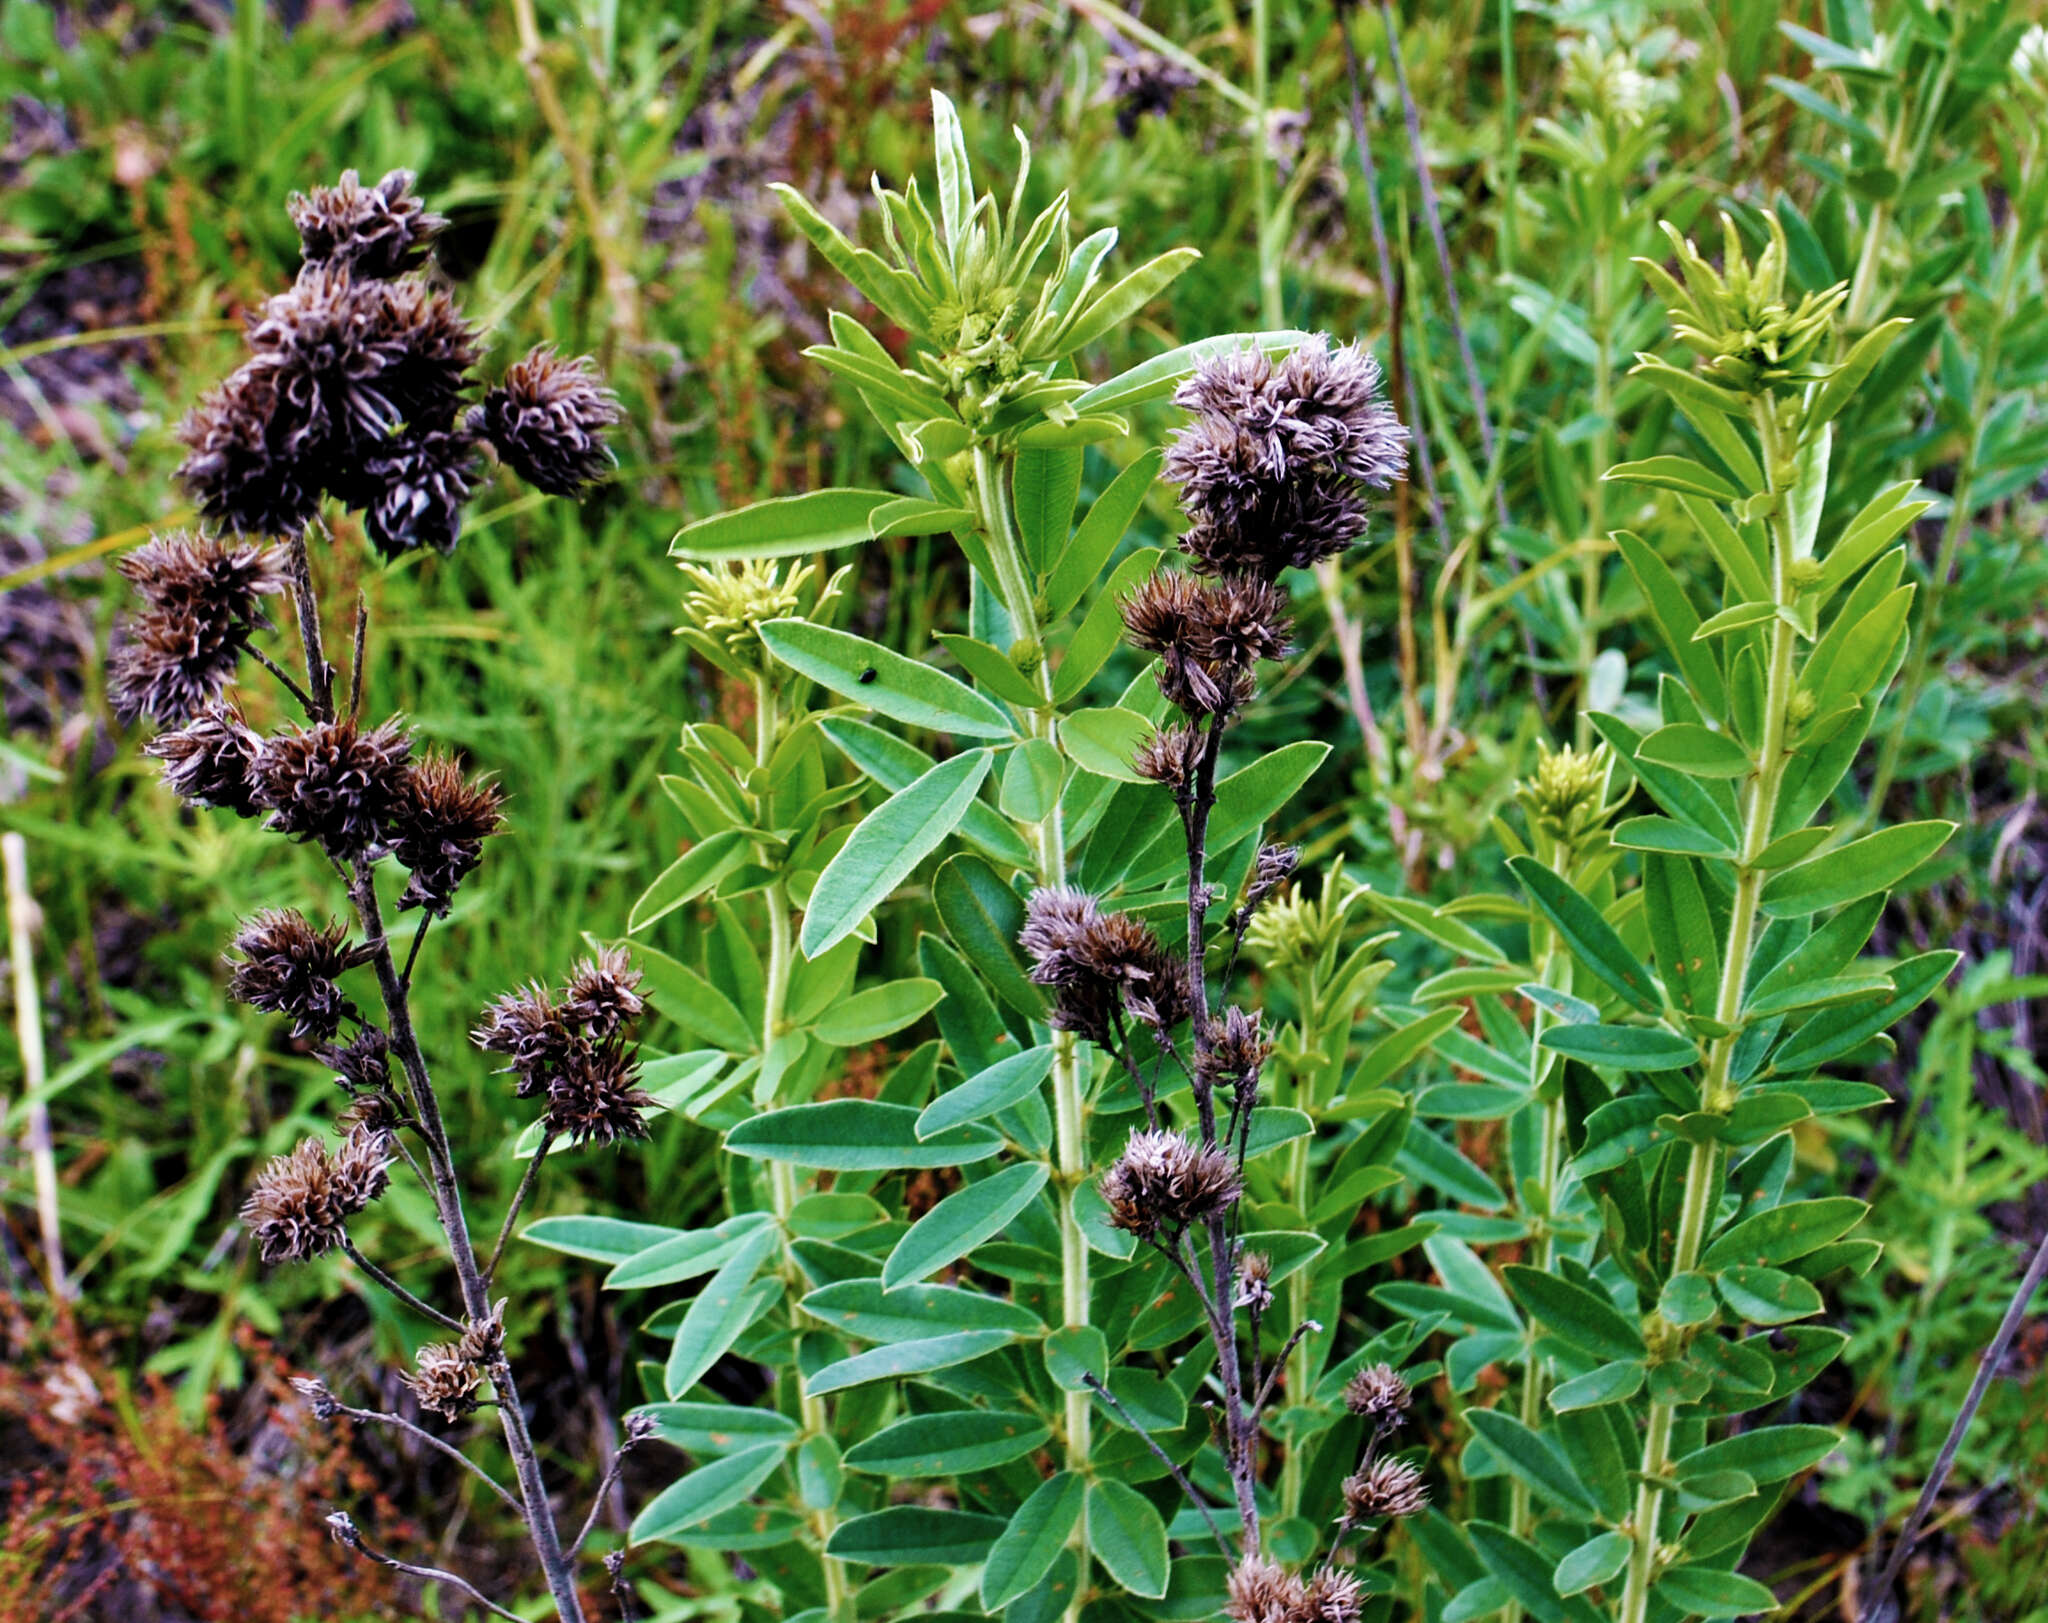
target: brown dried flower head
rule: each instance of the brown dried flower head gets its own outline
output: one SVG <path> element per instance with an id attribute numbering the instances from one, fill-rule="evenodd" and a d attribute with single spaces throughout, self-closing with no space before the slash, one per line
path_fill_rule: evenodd
<path id="1" fill-rule="evenodd" d="M 1301 1579 L 1270 1560 L 1254 1555 L 1247 1555 L 1233 1568 L 1227 1580 L 1224 1614 L 1233 1623 L 1300 1623 L 1307 1593 Z"/>
<path id="2" fill-rule="evenodd" d="M 562 1013 L 600 1039 L 640 1019 L 646 1005 L 638 990 L 644 977 L 632 967 L 629 952 L 623 947 L 603 949 L 576 965 L 563 990 Z"/>
<path id="3" fill-rule="evenodd" d="M 1031 958 L 1030 979 L 1056 993 L 1051 1024 L 1101 1043 L 1110 1040 L 1112 1019 L 1123 1007 L 1150 1024 L 1170 1024 L 1185 1015 L 1185 970 L 1163 948 L 1153 930 L 1131 914 L 1103 912 L 1093 897 L 1069 887 L 1045 887 L 1032 894 L 1018 943 Z"/>
<path id="4" fill-rule="evenodd" d="M 1196 764 L 1202 744 L 1201 735 L 1192 727 L 1184 723 L 1173 723 L 1155 730 L 1137 752 L 1131 765 L 1140 776 L 1180 792 L 1193 782 Z"/>
<path id="5" fill-rule="evenodd" d="M 444 555 L 452 552 L 459 537 L 463 510 L 480 478 L 475 436 L 458 428 L 410 428 L 375 445 L 364 454 L 358 472 L 337 483 L 337 493 L 364 514 L 364 533 L 387 561 L 429 546 Z"/>
<path id="6" fill-rule="evenodd" d="M 331 1154 L 322 1140 L 308 1137 L 290 1154 L 273 1159 L 258 1178 L 240 1213 L 256 1241 L 265 1264 L 312 1259 L 343 1244 L 346 1220 L 380 1195 L 388 1185 L 389 1141 L 384 1135 L 357 1130 L 344 1140 L 340 1150 Z"/>
<path id="7" fill-rule="evenodd" d="M 446 917 L 455 892 L 480 860 L 483 843 L 503 826 L 501 792 L 485 779 L 466 779 L 457 761 L 443 754 L 431 753 L 409 765 L 382 831 L 394 857 L 409 870 L 410 878 L 398 904 L 401 911 L 419 906 L 435 917 Z"/>
<path id="8" fill-rule="evenodd" d="M 655 1105 L 653 1097 L 638 1087 L 640 1072 L 638 1050 L 619 1034 L 598 1041 L 579 1037 L 567 1059 L 548 1081 L 546 1118 L 549 1128 L 570 1138 L 573 1143 L 610 1144 L 623 1139 L 645 1139 L 649 1133 L 644 1113 Z"/>
<path id="9" fill-rule="evenodd" d="M 345 267 L 364 279 L 389 279 L 417 268 L 448 221 L 428 211 L 411 189 L 415 178 L 409 170 L 391 170 L 372 187 L 362 187 L 356 170 L 344 171 L 336 187 L 315 187 L 310 194 L 292 194 L 287 207 L 300 236 L 303 258 L 307 264 Z"/>
<path id="10" fill-rule="evenodd" d="M 1274 1300 L 1271 1285 L 1271 1258 L 1266 1252 L 1240 1252 L 1237 1261 L 1237 1284 L 1234 1305 L 1260 1313 L 1267 1311 Z"/>
<path id="11" fill-rule="evenodd" d="M 1159 687 L 1168 700 L 1190 716 L 1229 714 L 1249 699 L 1257 660 L 1281 658 L 1287 650 L 1292 624 L 1284 596 L 1267 581 L 1237 578 L 1212 583 L 1182 573 L 1161 573 L 1140 584 L 1121 606 L 1128 640 L 1137 648 L 1160 655 Z"/>
<path id="12" fill-rule="evenodd" d="M 1261 1012 L 1232 1005 L 1210 1022 L 1208 1047 L 1199 1060 L 1201 1081 L 1217 1091 L 1229 1090 L 1243 1106 L 1255 1101 L 1264 1064 L 1272 1052 L 1272 1042 L 1264 1036 Z"/>
<path id="13" fill-rule="evenodd" d="M 1364 1592 L 1359 1580 L 1350 1573 L 1325 1565 L 1306 1584 L 1300 1623 L 1361 1623 L 1364 1607 Z"/>
<path id="14" fill-rule="evenodd" d="M 1372 1461 L 1344 1480 L 1342 1487 L 1344 1510 L 1339 1526 L 1353 1528 L 1377 1521 L 1402 1518 L 1416 1514 L 1428 1504 L 1428 1490 L 1419 1472 L 1406 1462 L 1392 1457 Z"/>
<path id="15" fill-rule="evenodd" d="M 231 703 L 222 702 L 206 706 L 180 728 L 163 732 L 143 746 L 145 753 L 162 761 L 162 780 L 173 793 L 192 806 L 227 808 L 243 816 L 255 816 L 260 810 L 251 770 L 262 741 Z"/>
<path id="16" fill-rule="evenodd" d="M 459 1346 L 439 1343 L 423 1346 L 416 1358 L 414 1373 L 400 1378 L 413 1393 L 421 1409 L 453 1423 L 467 1417 L 478 1407 L 477 1393 L 482 1383 L 483 1373 L 475 1362 L 463 1356 Z"/>
<path id="17" fill-rule="evenodd" d="M 334 923 L 319 927 L 295 910 L 263 910 L 245 922 L 231 946 L 242 957 L 228 960 L 232 972 L 228 989 L 230 996 L 257 1009 L 291 1017 L 294 1037 L 331 1038 L 351 1006 L 337 979 L 350 966 L 345 927 Z"/>
<path id="18" fill-rule="evenodd" d="M 506 465 L 528 483 L 548 494 L 574 496 L 606 476 L 614 463 L 604 434 L 624 416 L 616 397 L 598 379 L 590 357 L 566 360 L 544 345 L 511 366 L 470 415 L 471 427 L 488 439 Z"/>
<path id="19" fill-rule="evenodd" d="M 129 718 L 144 714 L 163 722 L 181 722 L 218 699 L 231 680 L 254 631 L 269 625 L 260 608 L 260 599 L 285 588 L 281 554 L 252 546 L 182 533 L 152 539 L 122 560 L 120 568 L 149 604 L 146 610 L 130 621 L 109 662 L 109 693 L 118 712 Z"/>
<path id="20" fill-rule="evenodd" d="M 264 741 L 253 768 L 260 803 L 272 812 L 266 826 L 304 841 L 317 841 L 339 861 L 363 855 L 379 839 L 405 788 L 412 745 L 410 735 L 395 718 L 365 733 L 352 718 L 345 717 L 276 734 Z"/>
<path id="21" fill-rule="evenodd" d="M 509 1062 L 506 1069 L 517 1076 L 516 1096 L 523 1098 L 545 1093 L 549 1079 L 566 1064 L 577 1040 L 575 1028 L 548 991 L 536 982 L 500 997 L 486 1011 L 470 1037 L 483 1050 L 505 1056 Z"/>
<path id="22" fill-rule="evenodd" d="M 320 1058 L 336 1072 L 336 1080 L 351 1093 L 384 1092 L 390 1089 L 389 1044 L 384 1033 L 372 1026 L 364 1025 L 345 1045 L 328 1045 L 318 1051 Z"/>
<path id="23" fill-rule="evenodd" d="M 1344 1388 L 1343 1399 L 1348 1411 L 1365 1419 L 1383 1434 L 1398 1425 L 1410 1407 L 1412 1395 L 1407 1381 L 1387 1363 L 1377 1363 L 1361 1368 L 1352 1375 Z"/>
<path id="24" fill-rule="evenodd" d="M 1148 1239 L 1162 1231 L 1172 1232 L 1225 1211 L 1242 1193 L 1242 1178 L 1232 1158 L 1224 1150 L 1200 1144 L 1169 1129 L 1134 1129 L 1123 1152 L 1098 1184 L 1114 1226 Z"/>
<path id="25" fill-rule="evenodd" d="M 244 367 L 203 396 L 177 430 L 188 451 L 175 476 L 193 497 L 203 519 L 241 534 L 290 535 L 302 531 L 317 516 L 321 475 L 282 444 L 290 425 L 279 411 L 276 379 L 269 373 Z"/>
<path id="26" fill-rule="evenodd" d="M 1286 567 L 1306 567 L 1352 543 L 1365 529 L 1364 487 L 1385 488 L 1405 471 L 1408 436 L 1382 397 L 1378 362 L 1358 345 L 1332 348 L 1326 338 L 1304 343 L 1277 365 L 1256 348 L 1221 354 L 1204 363 L 1175 394 L 1176 402 L 1194 415 L 1168 453 L 1166 476 L 1182 487 L 1182 503 L 1193 521 L 1182 545 L 1210 574 L 1275 577 Z"/>

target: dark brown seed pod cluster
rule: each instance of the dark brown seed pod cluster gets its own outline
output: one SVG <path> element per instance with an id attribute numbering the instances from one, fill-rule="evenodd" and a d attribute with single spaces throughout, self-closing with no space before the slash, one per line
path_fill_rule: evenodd
<path id="1" fill-rule="evenodd" d="M 450 1422 L 462 1420 L 479 1406 L 477 1395 L 503 1345 L 502 1316 L 505 1302 L 498 1302 L 489 1318 L 469 1325 L 455 1343 L 424 1345 L 416 1357 L 414 1374 L 401 1377 L 422 1409 Z"/>
<path id="2" fill-rule="evenodd" d="M 366 732 L 351 717 L 290 728 L 264 740 L 251 769 L 258 804 L 271 812 L 265 826 L 302 841 L 317 842 L 339 861 L 362 857 L 379 840 L 408 785 L 412 742 L 410 734 L 394 719 Z"/>
<path id="3" fill-rule="evenodd" d="M 1151 928 L 1131 914 L 1104 911 L 1094 897 L 1071 887 L 1045 887 L 1032 894 L 1018 941 L 1031 960 L 1030 979 L 1055 993 L 1051 1024 L 1105 1045 L 1112 1039 L 1114 1017 L 1121 1011 L 1157 1030 L 1167 1031 L 1186 1017 L 1188 1006 L 1186 963 L 1165 949 Z"/>
<path id="4" fill-rule="evenodd" d="M 351 1005 L 338 980 L 351 963 L 344 925 L 317 926 L 296 910 L 263 910 L 247 920 L 232 942 L 230 997 L 261 1010 L 291 1018 L 294 1036 L 325 1040 L 334 1036 Z"/>
<path id="5" fill-rule="evenodd" d="M 1207 575 L 1275 578 L 1287 567 L 1307 567 L 1357 541 L 1366 527 L 1365 489 L 1386 489 L 1405 472 L 1409 437 L 1383 397 L 1380 367 L 1361 345 L 1334 347 L 1318 336 L 1276 363 L 1256 348 L 1224 353 L 1202 364 L 1174 396 L 1194 419 L 1178 434 L 1166 460 L 1166 476 L 1181 487 L 1183 506 L 1192 521 L 1182 546 Z"/>
<path id="6" fill-rule="evenodd" d="M 1262 1556 L 1246 1555 L 1227 1578 L 1224 1614 L 1233 1623 L 1361 1623 L 1364 1606 L 1364 1588 L 1354 1576 L 1331 1566 L 1322 1568 L 1306 1580 Z"/>
<path id="7" fill-rule="evenodd" d="M 450 551 L 480 476 L 479 446 L 488 438 L 505 464 L 550 494 L 576 494 L 596 481 L 612 464 L 603 437 L 622 415 L 585 360 L 564 361 L 547 348 L 534 351 L 474 408 L 478 336 L 448 293 L 420 274 L 444 221 L 425 210 L 406 171 L 394 171 L 366 188 L 352 170 L 335 186 L 292 197 L 290 211 L 301 236 L 304 263 L 292 287 L 268 300 L 248 325 L 249 359 L 200 401 L 179 430 L 188 452 L 178 473 L 209 523 L 237 533 L 291 535 L 311 524 L 324 494 L 363 514 L 365 533 L 387 559 L 423 548 Z"/>
<path id="8" fill-rule="evenodd" d="M 337 1151 L 331 1153 L 321 1139 L 308 1137 L 292 1153 L 273 1159 L 258 1178 L 240 1213 L 255 1240 L 265 1264 L 309 1260 L 343 1245 L 346 1222 L 386 1190 L 391 1149 L 388 1136 L 359 1129 L 352 1131 Z"/>
<path id="9" fill-rule="evenodd" d="M 1232 1157 L 1220 1148 L 1202 1144 L 1167 1128 L 1134 1130 L 1123 1152 L 1099 1181 L 1099 1190 L 1109 1210 L 1112 1225 L 1144 1238 L 1173 1233 L 1226 1211 L 1242 1192 L 1242 1177 Z"/>
<path id="10" fill-rule="evenodd" d="M 128 621 L 108 664 L 108 691 L 116 710 L 128 720 L 143 714 L 164 724 L 187 721 L 218 700 L 232 679 L 254 632 L 270 624 L 261 609 L 261 598 L 282 592 L 287 584 L 281 553 L 253 545 L 179 533 L 151 540 L 120 561 L 120 570 L 145 600 L 146 608 Z"/>
<path id="11" fill-rule="evenodd" d="M 545 1098 L 548 1129 L 577 1143 L 609 1143 L 648 1136 L 645 1113 L 656 1101 L 639 1087 L 640 1059 L 631 1034 L 645 1006 L 638 992 L 639 980 L 622 949 L 609 949 L 577 966 L 565 987 L 551 991 L 534 984 L 504 996 L 489 1008 L 471 1035 L 478 1047 L 506 1058 L 517 1096 Z"/>
<path id="12" fill-rule="evenodd" d="M 466 778 L 455 759 L 434 752 L 410 764 L 381 829 L 394 857 L 409 870 L 410 878 L 399 902 L 400 909 L 422 908 L 435 917 L 446 917 L 456 890 L 480 860 L 483 843 L 503 826 L 503 795 L 487 780 Z"/>
<path id="13" fill-rule="evenodd" d="M 225 701 L 205 706 L 181 727 L 162 732 L 144 746 L 145 752 L 161 761 L 163 781 L 179 798 L 195 806 L 227 809 L 247 817 L 260 812 L 252 770 L 262 743 L 261 737 L 246 725 L 238 708 Z"/>
<path id="14" fill-rule="evenodd" d="M 1419 1471 L 1411 1464 L 1392 1456 L 1368 1461 L 1342 1483 L 1344 1509 L 1339 1526 L 1350 1529 L 1381 1521 L 1404 1518 L 1418 1513 L 1428 1504 L 1428 1489 Z"/>
<path id="15" fill-rule="evenodd" d="M 1180 572 L 1156 574 L 1137 588 L 1121 605 L 1127 639 L 1134 647 L 1160 655 L 1159 686 L 1167 699 L 1190 718 L 1233 715 L 1254 692 L 1256 662 L 1284 657 L 1293 627 L 1285 596 L 1269 581 L 1250 578 L 1204 580 Z"/>

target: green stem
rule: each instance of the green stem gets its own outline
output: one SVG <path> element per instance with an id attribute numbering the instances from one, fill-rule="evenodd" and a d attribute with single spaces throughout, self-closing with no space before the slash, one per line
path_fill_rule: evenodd
<path id="1" fill-rule="evenodd" d="M 763 892 L 769 935 L 764 975 L 764 1000 L 761 1042 L 763 1062 L 785 1026 L 788 991 L 794 964 L 793 930 L 786 884 L 777 878 Z M 843 1564 L 823 1553 L 840 1521 L 834 1506 L 812 1509 L 810 1520 L 817 1542 L 826 1591 L 827 1612 L 834 1623 L 847 1623 L 851 1615 L 851 1588 Z M 756 765 L 764 774 L 773 755 L 780 726 L 775 687 L 764 671 L 752 679 L 756 704 Z M 787 1242 L 792 1214 L 801 1194 L 795 1167 L 780 1161 L 770 1162 L 771 1206 Z M 799 1417 L 804 1437 L 831 1437 L 830 1415 L 824 1398 L 806 1393 L 798 1375 Z M 800 1325 L 807 1317 L 797 1305 L 805 1281 L 792 1256 L 785 1248 L 783 1270 L 793 1320 Z M 758 853 L 764 865 L 773 865 L 774 854 L 762 846 Z M 763 804 L 757 822 L 772 821 L 769 808 Z"/>
<path id="2" fill-rule="evenodd" d="M 1745 806 L 1735 885 L 1715 1009 L 1715 1020 L 1731 1029 L 1738 1025 L 1758 916 L 1763 873 L 1757 861 L 1771 840 L 1788 751 L 1789 715 L 1794 689 L 1794 630 L 1782 615 L 1773 621 L 1762 738 Z M 1649 1410 L 1635 1512 L 1626 1529 L 1633 1540 L 1618 1623 L 1644 1623 L 1658 1566 L 1658 1531 L 1671 1462 L 1670 1445 L 1675 1405 L 1653 1402 Z M 1774 601 L 1789 607 L 1793 598 L 1790 574 L 1794 550 L 1782 476 L 1794 461 L 1770 401 L 1756 407 L 1755 420 L 1769 488 L 1778 498 L 1771 523 Z M 1696 1269 L 1710 1222 L 1722 1150 L 1717 1139 L 1692 1143 L 1670 1276 Z M 1713 1040 L 1701 1091 L 1701 1111 L 1724 1116 L 1735 1103 L 1730 1071 L 1736 1035 Z M 1681 1345 L 1685 1330 L 1660 1320 L 1665 1345 Z"/>
<path id="3" fill-rule="evenodd" d="M 1085 1329 L 1090 1321 L 1090 1258 L 1075 1202 L 1088 1177 L 1087 1116 L 1083 1071 L 1078 1044 L 1072 1032 L 1054 1032 L 1052 1076 L 1054 1125 L 1053 1183 L 1056 1190 L 1062 1261 L 1062 1326 L 1069 1330 Z M 1003 459 L 985 442 L 973 449 L 974 485 L 972 496 L 998 579 L 993 583 L 1016 635 L 1042 650 L 1044 634 L 1009 500 Z M 1041 823 L 1016 825 L 1035 854 L 1035 883 L 1041 887 L 1063 886 L 1068 879 L 1063 814 L 1057 798 L 1050 813 Z M 1063 1410 L 1067 1469 L 1085 1477 L 1089 1473 L 1092 1432 L 1092 1399 L 1086 1390 L 1065 1392 Z M 1058 747 L 1058 721 L 1051 668 L 1041 657 L 1037 675 L 1044 704 L 1026 717 L 1030 733 Z M 1090 1547 L 1085 1508 L 1070 1540 L 1085 1573 Z M 1077 1583 L 1067 1616 L 1078 1616 L 1086 1589 Z"/>
<path id="4" fill-rule="evenodd" d="M 1318 1109 L 1312 1058 L 1323 1051 L 1320 1009 L 1315 985 L 1305 988 L 1301 1020 L 1301 1050 L 1307 1062 L 1297 1074 L 1295 1106 L 1314 1121 Z M 1300 1212 L 1304 1229 L 1307 1225 L 1311 1145 L 1313 1133 L 1296 1139 L 1290 1147 L 1282 1202 Z M 1280 1518 L 1299 1517 L 1305 1484 L 1306 1448 L 1289 1446 L 1284 1456 L 1280 1493 Z M 1309 1341 L 1305 1336 L 1289 1353 L 1284 1388 L 1289 1405 L 1308 1403 L 1311 1383 Z M 1287 1280 L 1288 1328 L 1303 1325 L 1310 1315 L 1308 1270 L 1298 1270 Z"/>
<path id="5" fill-rule="evenodd" d="M 1613 346 L 1614 308 L 1609 243 L 1604 239 L 1595 245 L 1593 271 L 1593 334 L 1595 345 L 1593 467 L 1602 473 L 1613 464 L 1614 422 Z M 1576 714 L 1574 744 L 1583 751 L 1593 746 L 1590 697 L 1593 674 L 1599 650 L 1598 629 L 1601 610 L 1602 552 L 1589 547 L 1580 560 L 1581 591 L 1579 635 L 1580 701 Z M 1597 538 L 1605 536 L 1605 479 L 1596 476 L 1588 493 L 1588 535 Z"/>

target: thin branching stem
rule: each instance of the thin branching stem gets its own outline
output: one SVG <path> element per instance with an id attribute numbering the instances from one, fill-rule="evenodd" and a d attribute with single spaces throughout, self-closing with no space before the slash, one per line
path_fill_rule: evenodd
<path id="1" fill-rule="evenodd" d="M 404 1432 L 454 1461 L 487 1487 L 516 1512 L 523 1512 L 517 1496 L 456 1447 L 403 1416 L 336 1403 L 334 1411 L 360 1423 L 382 1425 Z"/>
<path id="2" fill-rule="evenodd" d="M 1228 1544 L 1210 1509 L 1181 1469 L 1144 1427 L 1114 1395 L 1105 1383 L 1091 1372 L 1083 1372 L 1084 1383 L 1112 1412 L 1125 1427 L 1138 1435 L 1162 1463 L 1206 1524 L 1219 1549 L 1227 1551 Z"/>
<path id="3" fill-rule="evenodd" d="M 461 1322 L 427 1303 L 401 1284 L 361 1252 L 351 1239 L 344 1238 L 342 1244 L 343 1251 L 359 1269 L 394 1298 L 417 1314 L 445 1328 L 460 1333 L 465 1328 Z"/>
<path id="4" fill-rule="evenodd" d="M 495 1616 L 508 1619 L 513 1623 L 527 1623 L 520 1615 L 492 1601 L 466 1579 L 450 1571 L 404 1561 L 374 1549 L 364 1541 L 359 1530 L 345 1512 L 335 1512 L 326 1519 L 336 1541 L 376 1565 L 430 1582 L 449 1585 L 463 1592 Z"/>
<path id="5" fill-rule="evenodd" d="M 558 1135 L 551 1127 L 544 1132 L 508 1208 L 488 1261 L 482 1270 L 486 1286 L 493 1280 L 516 1221 L 535 1185 L 542 1166 Z"/>
<path id="6" fill-rule="evenodd" d="M 294 677 L 259 648 L 252 644 L 248 649 L 249 654 L 260 665 L 274 676 L 311 719 L 317 716 L 316 706 L 310 694 Z"/>

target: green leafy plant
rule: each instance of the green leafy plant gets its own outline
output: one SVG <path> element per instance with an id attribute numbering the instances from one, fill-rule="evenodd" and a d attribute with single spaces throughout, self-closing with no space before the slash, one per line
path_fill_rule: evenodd
<path id="1" fill-rule="evenodd" d="M 1881 1103 L 1883 1090 L 1827 1075 L 1885 1051 L 1884 1030 L 1938 987 L 1957 957 L 1941 950 L 1886 963 L 1858 960 L 1887 894 L 1941 847 L 1952 825 L 1909 822 L 1846 840 L 1818 819 L 1856 755 L 1905 652 L 1909 588 L 1894 537 L 1926 505 L 1894 486 L 1851 515 L 1828 510 L 1831 427 L 1895 334 L 1883 327 L 1849 344 L 1835 330 L 1844 288 L 1789 296 L 1786 237 L 1772 223 L 1754 259 L 1729 223 L 1718 269 L 1673 232 L 1679 275 L 1644 262 L 1695 367 L 1644 355 L 1637 373 L 1668 395 L 1700 435 L 1708 460 L 1663 455 L 1614 467 L 1607 476 L 1672 503 L 1717 563 L 1719 591 L 1703 610 L 1649 543 L 1625 530 L 1614 537 L 1671 661 L 1657 686 L 1659 724 L 1645 731 L 1596 712 L 1597 752 L 1550 757 L 1524 791 L 1527 839 L 1506 831 L 1530 952 L 1520 961 L 1459 921 L 1496 905 L 1455 906 L 1414 922 L 1478 962 L 1441 978 L 1442 993 L 1471 995 L 1490 1041 L 1467 1056 L 1499 1097 L 1473 1111 L 1527 1122 L 1515 1160 L 1530 1256 L 1493 1276 L 1469 1250 L 1435 1255 L 1448 1292 L 1478 1327 L 1446 1357 L 1459 1389 L 1492 1357 L 1521 1366 L 1519 1409 L 1467 1407 L 1466 1475 L 1512 1482 L 1507 1518 L 1433 1530 L 1462 1549 L 1471 1582 L 1452 1604 L 1468 1617 L 1505 1605 L 1538 1615 L 1727 1616 L 1772 1606 L 1771 1592 L 1734 1569 L 1787 1483 L 1835 1448 L 1832 1430 L 1753 1418 L 1783 1405 L 1841 1350 L 1841 1332 L 1804 1323 L 1823 1311 L 1819 1283 L 1874 1262 L 1876 1242 L 1853 1237 L 1861 1200 L 1789 1197 L 1793 1124 Z M 1610 775 L 1625 770 L 1648 805 L 1634 816 Z M 1511 1000 L 1534 1009 L 1526 1034 L 1507 1011 Z"/>

